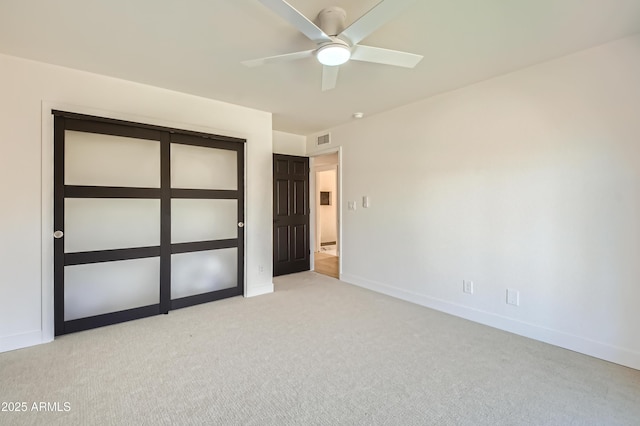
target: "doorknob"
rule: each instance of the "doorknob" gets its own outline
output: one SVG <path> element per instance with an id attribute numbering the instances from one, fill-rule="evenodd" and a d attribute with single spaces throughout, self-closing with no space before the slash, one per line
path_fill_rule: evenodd
<path id="1" fill-rule="evenodd" d="M 57 230 L 53 233 L 53 235 L 55 239 L 59 239 L 63 237 L 64 235 L 63 231 Z"/>
<path id="2" fill-rule="evenodd" d="M 243 228 L 244 226 L 244 222 L 238 222 L 238 226 L 239 228 Z"/>

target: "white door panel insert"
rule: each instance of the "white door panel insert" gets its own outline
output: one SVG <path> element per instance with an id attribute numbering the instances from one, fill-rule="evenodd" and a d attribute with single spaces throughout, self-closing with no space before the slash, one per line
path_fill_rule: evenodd
<path id="1" fill-rule="evenodd" d="M 233 199 L 172 199 L 172 233 L 171 237 L 172 243 L 190 242 L 236 238 L 238 234 L 237 200 Z"/>
<path id="2" fill-rule="evenodd" d="M 171 147 L 171 188 L 194 189 L 237 190 L 237 151 L 173 143 Z"/>
<path id="3" fill-rule="evenodd" d="M 65 287 L 65 308 L 64 317 L 65 321 L 150 305 L 159 303 L 159 291 L 160 261 L 158 257 L 70 266 L 66 266 L 64 271 Z"/>
<path id="4" fill-rule="evenodd" d="M 237 248 L 222 249 L 176 254 L 172 254 L 171 265 L 171 274 L 172 286 L 171 295 L 172 299 L 184 297 L 233 287 L 237 286 Z"/>
<path id="5" fill-rule="evenodd" d="M 151 246 L 160 246 L 160 200 L 156 199 L 68 198 L 65 201 L 65 226 L 64 233 L 65 253 Z"/>
<path id="6" fill-rule="evenodd" d="M 160 145 L 159 141 L 66 130 L 65 135 L 65 185 L 72 185 L 128 187 L 160 188 Z"/>

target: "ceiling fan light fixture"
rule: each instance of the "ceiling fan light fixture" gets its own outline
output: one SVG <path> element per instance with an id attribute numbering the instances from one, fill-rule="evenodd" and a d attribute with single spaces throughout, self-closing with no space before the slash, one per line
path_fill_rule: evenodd
<path id="1" fill-rule="evenodd" d="M 349 60 L 351 56 L 351 52 L 348 46 L 340 43 L 330 43 L 319 48 L 316 53 L 316 57 L 321 64 L 328 66 L 337 66 L 345 63 Z"/>

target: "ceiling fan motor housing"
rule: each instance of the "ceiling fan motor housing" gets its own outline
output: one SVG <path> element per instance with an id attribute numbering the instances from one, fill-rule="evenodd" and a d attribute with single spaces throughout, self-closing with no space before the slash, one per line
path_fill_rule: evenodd
<path id="1" fill-rule="evenodd" d="M 345 29 L 346 11 L 339 7 L 334 6 L 326 8 L 320 11 L 317 17 L 320 29 L 330 36 L 334 37 L 341 33 Z"/>

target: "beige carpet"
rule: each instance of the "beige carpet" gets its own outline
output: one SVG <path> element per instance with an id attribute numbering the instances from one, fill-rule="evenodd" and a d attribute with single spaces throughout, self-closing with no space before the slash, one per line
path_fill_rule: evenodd
<path id="1" fill-rule="evenodd" d="M 30 411 L 34 402 L 59 402 L 61 412 L 0 412 L 0 425 L 121 425 L 125 424 L 252 425 L 640 425 L 640 371 L 626 368 L 490 328 L 364 290 L 312 272 L 275 278 L 276 293 L 245 300 L 240 297 L 176 311 L 169 314 L 65 336 L 50 344 L 0 354 L 0 402 L 26 402 Z"/>

